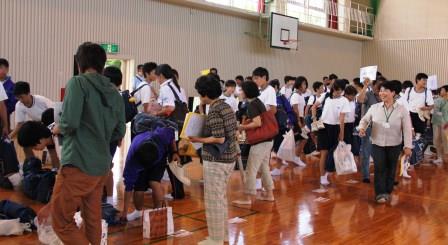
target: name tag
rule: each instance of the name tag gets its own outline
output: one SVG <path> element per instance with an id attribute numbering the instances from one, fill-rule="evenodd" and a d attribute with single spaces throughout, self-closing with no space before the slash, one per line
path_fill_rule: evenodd
<path id="1" fill-rule="evenodd" d="M 178 141 L 179 139 L 178 133 L 179 134 L 178 130 L 176 130 L 175 133 L 175 141 Z"/>
<path id="2" fill-rule="evenodd" d="M 386 122 L 384 124 L 383 122 L 383 127 L 387 129 L 391 128 L 390 127 L 390 124 Z"/>

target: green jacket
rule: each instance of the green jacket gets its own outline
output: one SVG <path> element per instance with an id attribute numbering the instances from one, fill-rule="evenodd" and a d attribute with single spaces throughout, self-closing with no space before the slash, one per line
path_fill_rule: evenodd
<path id="1" fill-rule="evenodd" d="M 443 125 L 446 123 L 448 123 L 448 100 L 447 100 L 443 98 L 439 98 L 434 101 L 434 110 L 432 119 L 432 123 L 434 126 L 438 126 Z"/>
<path id="2" fill-rule="evenodd" d="M 124 104 L 119 93 L 108 78 L 96 73 L 86 73 L 74 77 L 67 83 L 59 126 L 63 139 L 61 163 L 63 165 L 70 164 L 75 166 L 85 173 L 92 176 L 100 176 L 104 175 L 109 171 L 112 159 L 109 146 L 110 142 L 121 139 L 125 134 L 125 119 Z"/>

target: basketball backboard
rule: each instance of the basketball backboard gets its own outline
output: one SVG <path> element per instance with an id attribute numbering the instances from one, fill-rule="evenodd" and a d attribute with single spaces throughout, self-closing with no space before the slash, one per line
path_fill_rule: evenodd
<path id="1" fill-rule="evenodd" d="M 270 31 L 270 44 L 271 48 L 290 49 L 294 49 L 294 50 L 298 49 L 298 26 L 299 22 L 298 18 L 293 17 L 280 14 L 272 12 L 271 14 Z"/>

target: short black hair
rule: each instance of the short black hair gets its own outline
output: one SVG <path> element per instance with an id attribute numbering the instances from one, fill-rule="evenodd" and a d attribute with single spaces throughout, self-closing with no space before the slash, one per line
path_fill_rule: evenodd
<path id="1" fill-rule="evenodd" d="M 118 87 L 121 86 L 122 82 L 122 73 L 120 69 L 116 67 L 112 66 L 109 66 L 105 68 L 103 72 L 103 75 L 109 78 L 111 83 Z"/>
<path id="2" fill-rule="evenodd" d="M 54 116 L 54 110 L 53 108 L 49 108 L 43 112 L 41 116 L 41 122 L 45 125 L 43 126 L 48 126 L 52 124 L 55 121 Z"/>
<path id="3" fill-rule="evenodd" d="M 357 91 L 355 87 L 350 85 L 348 85 L 344 90 L 344 94 L 347 95 L 355 96 L 357 93 Z"/>
<path id="4" fill-rule="evenodd" d="M 404 81 L 402 85 L 402 89 L 412 88 L 414 86 L 412 82 L 413 81 L 407 80 L 405 81 Z"/>
<path id="5" fill-rule="evenodd" d="M 236 87 L 236 82 L 233 80 L 227 80 L 225 83 L 225 87 Z"/>
<path id="6" fill-rule="evenodd" d="M 279 90 L 280 88 L 280 83 L 278 79 L 274 79 L 270 81 L 269 84 L 271 86 Z"/>
<path id="7" fill-rule="evenodd" d="M 298 89 L 303 85 L 301 84 L 306 83 L 306 88 L 308 88 L 308 82 L 306 78 L 307 77 L 302 76 L 298 76 L 295 81 L 294 88 L 297 89 Z"/>
<path id="8" fill-rule="evenodd" d="M 13 91 L 14 96 L 17 96 L 30 94 L 30 86 L 28 82 L 22 81 L 20 81 L 15 84 L 14 93 Z"/>
<path id="9" fill-rule="evenodd" d="M 148 62 L 144 64 L 143 65 L 142 71 L 145 78 L 146 78 L 147 74 L 149 74 L 154 70 L 157 68 L 157 64 L 154 62 Z"/>
<path id="10" fill-rule="evenodd" d="M 9 68 L 9 64 L 8 60 L 4 58 L 0 58 L 0 66 L 5 66 L 3 67 Z"/>
<path id="11" fill-rule="evenodd" d="M 323 82 L 318 81 L 314 82 L 312 86 L 314 91 L 314 92 L 318 92 L 316 91 L 325 84 L 321 83 Z"/>
<path id="12" fill-rule="evenodd" d="M 107 58 L 105 50 L 99 45 L 95 43 L 89 42 L 85 42 L 79 46 L 77 52 L 75 56 L 76 61 L 80 69 L 80 73 L 84 73 L 87 69 L 91 68 L 95 70 L 99 73 L 103 71 Z"/>
<path id="13" fill-rule="evenodd" d="M 258 86 L 255 82 L 251 81 L 245 81 L 242 85 L 242 89 L 247 98 L 252 99 L 258 97 L 260 94 L 258 87 Z"/>
<path id="14" fill-rule="evenodd" d="M 442 89 L 444 89 L 447 93 L 448 91 L 448 85 L 443 85 L 445 86 L 441 86 L 437 91 L 438 94 L 440 94 Z"/>
<path id="15" fill-rule="evenodd" d="M 209 70 L 211 74 L 213 70 L 214 71 L 215 71 L 216 74 L 218 74 L 218 72 L 217 68 L 214 67 L 210 68 L 210 70 Z"/>
<path id="16" fill-rule="evenodd" d="M 348 79 L 341 79 L 345 81 L 346 85 L 349 85 L 350 83 Z"/>
<path id="17" fill-rule="evenodd" d="M 23 124 L 19 130 L 18 135 L 18 142 L 20 146 L 25 147 L 33 147 L 39 144 L 41 139 L 43 139 L 51 137 L 52 135 L 51 131 L 43 124 L 41 122 L 33 121 L 28 121 Z"/>
<path id="18" fill-rule="evenodd" d="M 262 76 L 266 77 L 266 80 L 269 81 L 269 73 L 267 69 L 262 67 L 258 67 L 252 72 L 252 76 L 264 77 Z"/>
<path id="19" fill-rule="evenodd" d="M 402 83 L 398 80 L 390 80 L 392 81 L 388 81 L 393 84 L 395 93 L 398 95 L 402 90 Z"/>
<path id="20" fill-rule="evenodd" d="M 292 76 L 291 76 L 288 75 L 284 77 L 284 81 L 285 85 L 288 81 L 292 80 L 295 80 L 296 78 Z"/>
<path id="21" fill-rule="evenodd" d="M 330 74 L 329 76 L 329 80 L 339 79 L 337 78 L 339 77 L 335 74 Z"/>
<path id="22" fill-rule="evenodd" d="M 216 77 L 216 76 L 209 75 L 205 75 L 198 78 L 195 84 L 195 88 L 199 94 L 203 97 L 207 96 L 208 98 L 212 99 L 212 100 L 217 98 L 222 94 L 222 90 L 220 82 Z"/>
<path id="23" fill-rule="evenodd" d="M 158 155 L 158 149 L 157 142 L 153 140 L 147 140 L 142 143 L 136 150 L 135 155 L 134 155 L 139 164 L 143 166 L 150 166 L 156 162 L 159 156 Z"/>
<path id="24" fill-rule="evenodd" d="M 244 79 L 247 81 L 252 81 L 252 79 L 253 81 L 252 76 L 248 76 Z"/>
<path id="25" fill-rule="evenodd" d="M 235 81 L 236 80 L 244 81 L 244 77 L 241 75 L 239 75 L 235 77 Z"/>
<path id="26" fill-rule="evenodd" d="M 388 80 L 384 77 L 382 76 L 379 77 L 377 77 L 377 79 L 372 81 L 372 83 L 374 86 L 378 84 L 380 85 Z"/>
<path id="27" fill-rule="evenodd" d="M 178 78 L 179 76 L 179 74 L 177 70 L 173 68 L 172 71 L 174 76 Z"/>
<path id="28" fill-rule="evenodd" d="M 359 77 L 357 77 L 353 79 L 353 84 L 357 87 L 363 87 L 364 86 L 361 82 Z"/>
<path id="29" fill-rule="evenodd" d="M 428 75 L 424 73 L 418 73 L 416 76 L 415 80 L 416 82 L 423 79 L 428 79 Z"/>
<path id="30" fill-rule="evenodd" d="M 328 79 L 327 75 L 326 77 L 325 75 L 322 80 L 324 81 L 324 80 Z"/>
<path id="31" fill-rule="evenodd" d="M 346 84 L 344 80 L 340 79 L 336 80 L 333 84 L 331 89 L 334 91 L 335 90 L 345 90 Z"/>
<path id="32" fill-rule="evenodd" d="M 391 81 L 387 81 L 383 82 L 380 86 L 380 87 L 391 91 L 391 92 L 395 92 L 397 95 L 397 87 L 395 82 Z"/>
<path id="33" fill-rule="evenodd" d="M 137 67 L 137 70 L 141 70 L 143 68 L 143 64 L 139 64 Z"/>

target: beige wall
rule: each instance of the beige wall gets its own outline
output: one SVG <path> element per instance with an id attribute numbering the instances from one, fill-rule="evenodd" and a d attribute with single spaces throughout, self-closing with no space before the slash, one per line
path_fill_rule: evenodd
<path id="1" fill-rule="evenodd" d="M 19 0 L 0 0 L 0 22 L 2 26 L 0 38 L 0 56 L 8 58 L 11 64 L 11 74 L 15 80 L 25 80 L 31 83 L 33 92 L 55 99 L 59 98 L 59 90 L 71 76 L 73 71 L 73 56 L 78 45 L 85 41 L 102 41 L 120 44 L 120 56 L 135 60 L 136 64 L 146 61 L 155 61 L 159 63 L 169 63 L 180 72 L 182 86 L 186 88 L 191 95 L 194 91 L 194 82 L 200 70 L 214 66 L 218 67 L 222 78 L 229 79 L 238 74 L 248 75 L 257 66 L 265 66 L 270 70 L 273 78 L 282 78 L 285 74 L 304 75 L 311 81 L 319 79 L 324 75 L 335 72 L 342 77 L 352 78 L 358 74 L 361 58 L 361 42 L 304 31 L 300 32 L 300 50 L 296 52 L 269 49 L 266 42 L 243 34 L 248 31 L 257 31 L 258 23 L 246 19 L 201 11 L 151 0 L 76 0 L 41 0 L 37 1 Z"/>
<path id="2" fill-rule="evenodd" d="M 379 68 L 386 77 L 390 79 L 409 80 L 413 81 L 417 72 L 424 72 L 430 75 L 435 73 L 438 77 L 439 85 L 447 84 L 448 78 L 448 61 L 447 57 L 448 51 L 448 15 L 445 13 L 448 8 L 448 0 L 433 0 L 429 1 L 411 0 L 385 0 L 381 2 L 379 13 L 376 21 L 375 40 L 363 43 L 362 62 L 363 65 L 371 65 L 378 64 Z"/>

